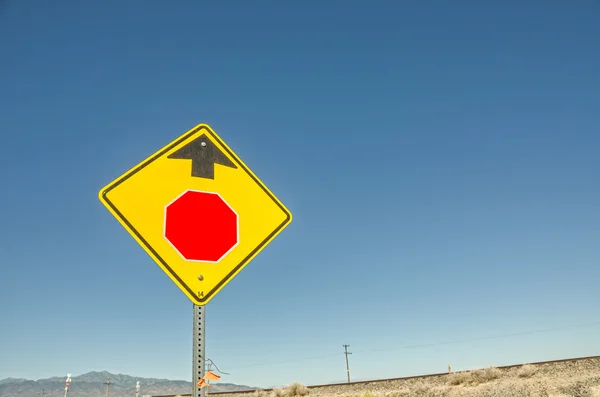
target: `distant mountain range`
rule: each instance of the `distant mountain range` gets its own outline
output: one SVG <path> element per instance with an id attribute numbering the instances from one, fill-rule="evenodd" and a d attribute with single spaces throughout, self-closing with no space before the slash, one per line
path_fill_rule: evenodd
<path id="1" fill-rule="evenodd" d="M 112 374 L 106 371 L 100 372 L 93 371 L 82 375 L 72 376 L 68 394 L 68 397 L 106 397 L 106 379 L 110 376 L 110 397 L 135 397 L 136 380 L 140 382 L 140 390 L 139 397 L 150 395 L 190 394 L 192 390 L 192 382 L 163 379 L 147 378 L 137 378 L 132 376 L 120 374 Z M 16 378 L 8 378 L 0 380 L 0 397 L 64 397 L 64 392 L 66 376 L 36 380 L 38 381 Z M 215 392 L 251 390 L 256 388 L 247 386 L 213 381 L 208 389 L 207 393 Z"/>

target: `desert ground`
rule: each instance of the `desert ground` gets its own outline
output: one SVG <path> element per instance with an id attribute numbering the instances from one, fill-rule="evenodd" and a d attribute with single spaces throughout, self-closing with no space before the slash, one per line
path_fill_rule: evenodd
<path id="1" fill-rule="evenodd" d="M 219 393 L 219 397 L 290 397 L 299 396 L 322 397 L 410 397 L 414 396 L 433 397 L 581 397 L 600 397 L 600 358 L 588 358 L 583 360 L 533 365 L 529 364 L 510 368 L 485 368 L 477 370 L 453 373 L 423 378 L 354 384 L 316 387 L 308 388 L 297 382 L 291 384 L 284 388 L 271 390 L 261 390 L 240 394 L 224 394 Z"/>

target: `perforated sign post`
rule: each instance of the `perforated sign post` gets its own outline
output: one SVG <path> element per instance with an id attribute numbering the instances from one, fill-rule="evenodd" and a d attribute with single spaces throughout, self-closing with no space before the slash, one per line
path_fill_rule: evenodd
<path id="1" fill-rule="evenodd" d="M 194 396 L 204 395 L 204 389 L 197 386 L 204 374 L 205 330 L 205 305 L 292 221 L 292 214 L 208 125 L 200 124 L 168 144 L 100 190 L 99 199 L 121 224 L 193 303 L 194 333 Z"/>

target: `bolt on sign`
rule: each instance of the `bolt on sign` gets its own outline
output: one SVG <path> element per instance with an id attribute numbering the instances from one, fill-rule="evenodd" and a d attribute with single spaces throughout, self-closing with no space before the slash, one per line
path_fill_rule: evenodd
<path id="1" fill-rule="evenodd" d="M 205 305 L 292 221 L 292 214 L 208 125 L 200 124 L 165 146 L 103 188 L 99 193 L 99 199 L 123 226 L 185 294 L 197 305 Z"/>

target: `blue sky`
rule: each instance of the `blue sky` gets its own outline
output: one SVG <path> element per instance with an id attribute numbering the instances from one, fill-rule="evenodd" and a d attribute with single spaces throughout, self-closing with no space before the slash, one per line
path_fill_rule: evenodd
<path id="1" fill-rule="evenodd" d="M 352 379 L 391 377 L 444 371 L 449 364 L 458 369 L 600 354 L 600 205 L 600 8 L 596 2 L 442 2 L 344 1 L 262 2 L 128 1 L 33 3 L 8 0 L 0 9 L 0 151 L 0 220 L 1 376 L 37 378 L 99 369 L 147 377 L 191 379 L 191 303 L 97 200 L 98 189 L 197 123 L 208 122 L 294 214 L 293 222 L 207 306 L 207 353 L 228 375 L 222 381 L 261 386 L 284 384 L 297 380 L 308 384 L 345 380 L 344 344 L 350 344 Z"/>

